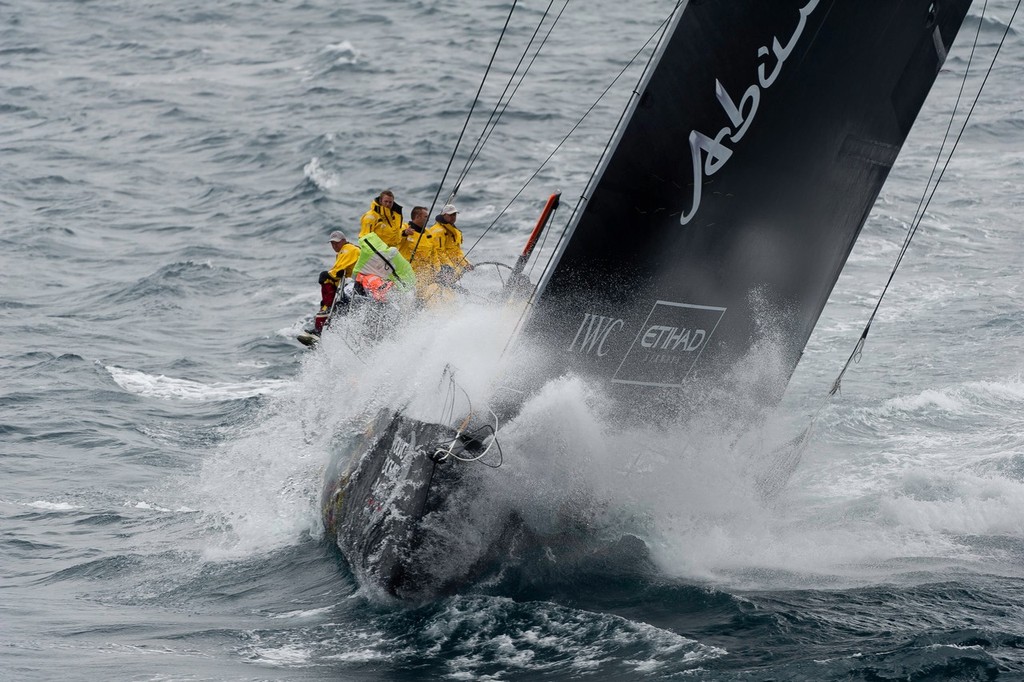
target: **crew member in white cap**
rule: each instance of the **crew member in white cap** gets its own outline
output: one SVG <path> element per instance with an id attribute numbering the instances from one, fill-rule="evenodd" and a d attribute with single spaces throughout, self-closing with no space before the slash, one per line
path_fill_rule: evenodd
<path id="1" fill-rule="evenodd" d="M 321 272 L 319 278 L 322 299 L 320 309 L 314 320 L 314 333 L 319 335 L 327 319 L 338 289 L 343 279 L 351 276 L 353 268 L 360 256 L 360 251 L 359 247 L 349 242 L 343 232 L 336 230 L 329 235 L 330 243 L 337 255 L 335 263 L 330 270 Z"/>
<path id="2" fill-rule="evenodd" d="M 454 285 L 464 271 L 471 270 L 472 266 L 466 258 L 462 248 L 463 238 L 462 232 L 455 224 L 457 218 L 458 210 L 453 204 L 446 204 L 436 218 L 436 223 L 426 232 L 432 237 L 435 275 L 439 283 L 448 286 Z"/>

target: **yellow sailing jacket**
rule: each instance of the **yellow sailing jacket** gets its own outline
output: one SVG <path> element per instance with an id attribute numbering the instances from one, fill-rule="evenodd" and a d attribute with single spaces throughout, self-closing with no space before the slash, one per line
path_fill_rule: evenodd
<path id="1" fill-rule="evenodd" d="M 414 230 L 411 235 L 402 235 L 398 245 L 399 253 L 408 260 L 415 249 L 417 254 L 418 259 L 420 256 L 420 251 L 425 247 L 422 243 L 426 238 L 424 234 L 424 240 L 420 240 L 420 233 Z M 403 231 L 407 228 L 412 226 L 406 222 L 403 226 Z M 419 249 L 416 248 L 418 239 L 421 243 Z"/>
<path id="2" fill-rule="evenodd" d="M 399 251 L 404 255 L 403 247 L 410 253 L 406 257 L 412 265 L 418 281 L 432 281 L 434 274 L 438 268 L 436 251 L 435 238 L 428 230 L 424 230 L 421 239 L 419 232 L 404 238 Z"/>
<path id="3" fill-rule="evenodd" d="M 437 222 L 426 232 L 433 238 L 434 262 L 435 271 L 446 265 L 451 266 L 458 274 L 462 272 L 468 262 L 462 249 L 463 236 L 461 231 L 455 225 Z"/>
<path id="4" fill-rule="evenodd" d="M 328 271 L 328 275 L 335 281 L 339 280 L 343 277 L 350 277 L 354 266 L 359 258 L 360 254 L 360 248 L 351 243 L 346 243 L 337 253 L 336 260 L 334 266 Z"/>
<path id="5" fill-rule="evenodd" d="M 379 202 L 380 196 L 371 201 L 371 208 L 361 217 L 361 226 L 359 234 L 360 239 L 372 232 L 377 234 L 388 246 L 399 246 L 402 237 L 401 233 L 403 224 L 402 215 L 402 207 L 396 203 L 390 209 L 382 206 Z"/>

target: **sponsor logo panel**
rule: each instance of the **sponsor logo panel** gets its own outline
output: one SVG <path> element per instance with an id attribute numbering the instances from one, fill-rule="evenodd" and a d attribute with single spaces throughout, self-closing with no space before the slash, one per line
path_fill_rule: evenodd
<path id="1" fill-rule="evenodd" d="M 635 338 L 612 378 L 613 383 L 633 384 L 660 387 L 679 387 L 687 377 L 703 351 L 709 343 L 716 328 L 726 312 L 726 308 L 664 301 L 657 301 Z"/>

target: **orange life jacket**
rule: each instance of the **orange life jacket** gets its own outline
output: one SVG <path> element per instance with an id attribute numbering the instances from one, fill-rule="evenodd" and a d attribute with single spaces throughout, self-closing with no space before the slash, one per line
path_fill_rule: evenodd
<path id="1" fill-rule="evenodd" d="M 360 273 L 356 275 L 356 280 L 363 288 L 368 293 L 378 302 L 384 302 L 387 298 L 387 293 L 395 283 L 372 274 Z"/>

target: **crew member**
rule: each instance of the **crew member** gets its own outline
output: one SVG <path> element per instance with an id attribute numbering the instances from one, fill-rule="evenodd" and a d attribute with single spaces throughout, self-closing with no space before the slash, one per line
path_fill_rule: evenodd
<path id="1" fill-rule="evenodd" d="M 327 321 L 339 287 L 344 279 L 352 276 L 353 269 L 360 257 L 360 249 L 348 241 L 345 234 L 337 230 L 332 232 L 329 237 L 330 243 L 336 254 L 336 260 L 332 268 L 320 273 L 319 280 L 321 287 L 321 301 L 320 310 L 314 318 L 314 328 L 313 333 L 319 335 Z"/>
<path id="2" fill-rule="evenodd" d="M 402 238 L 398 245 L 399 251 L 404 258 L 408 260 L 410 259 L 414 250 L 418 252 L 417 243 L 422 241 L 420 236 L 424 231 L 426 222 L 428 215 L 428 209 L 421 206 L 417 206 L 412 209 L 409 222 L 404 225 L 402 233 Z"/>
<path id="3" fill-rule="evenodd" d="M 462 250 L 462 232 L 455 226 L 458 210 L 454 205 L 446 204 L 436 218 L 436 223 L 424 232 L 411 259 L 418 283 L 417 294 L 418 301 L 430 305 L 444 304 L 454 299 L 456 283 L 464 271 L 472 269 Z"/>
<path id="4" fill-rule="evenodd" d="M 370 208 L 361 218 L 360 239 L 371 233 L 375 233 L 389 246 L 397 246 L 401 242 L 403 225 L 402 207 L 395 203 L 394 193 L 387 188 L 372 200 Z"/>
<path id="5" fill-rule="evenodd" d="M 437 217 L 435 223 L 427 232 L 433 239 L 433 245 L 435 276 L 438 282 L 446 286 L 453 286 L 465 271 L 472 270 L 472 266 L 466 258 L 462 248 L 463 238 L 461 230 L 455 226 L 458 210 L 453 204 L 446 204 Z"/>

